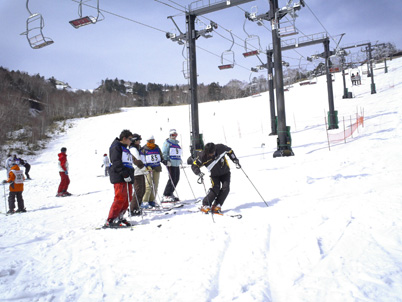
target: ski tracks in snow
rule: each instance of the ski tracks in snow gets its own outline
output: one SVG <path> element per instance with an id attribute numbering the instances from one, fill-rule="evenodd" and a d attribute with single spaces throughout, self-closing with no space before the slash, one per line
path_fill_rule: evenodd
<path id="1" fill-rule="evenodd" d="M 243 217 L 243 221 L 231 221 L 227 219 L 224 222 L 216 218 L 217 229 L 215 232 L 226 238 L 224 246 L 217 256 L 217 271 L 211 282 L 215 284 L 214 289 L 210 293 L 207 301 L 245 301 L 271 301 L 270 285 L 268 278 L 268 260 L 270 240 L 270 225 L 262 215 L 261 220 L 253 221 Z"/>

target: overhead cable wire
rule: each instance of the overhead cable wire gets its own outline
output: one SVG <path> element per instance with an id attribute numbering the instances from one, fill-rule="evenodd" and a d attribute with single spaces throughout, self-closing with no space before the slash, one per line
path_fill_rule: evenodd
<path id="1" fill-rule="evenodd" d="M 102 9 L 98 9 L 103 12 L 134 23 L 147 27 L 160 32 L 167 33 L 165 30 L 162 30 L 153 26 L 135 20 L 109 11 Z M 206 52 L 218 57 L 222 57 L 221 56 L 214 53 L 197 45 L 196 47 Z M 235 62 L 235 66 L 236 65 L 248 71 L 250 70 L 250 69 L 239 64 Z M 83 5 L 96 9 L 98 8 L 85 3 L 83 3 L 83 4 Z M 76 0 L 70 0 L 74 2 L 80 3 L 80 1 Z M 224 38 L 230 41 L 230 40 L 222 35 L 218 34 L 219 35 Z M 220 26 L 224 29 L 229 32 L 230 31 Z M 237 37 L 241 40 L 242 40 L 240 37 L 236 36 Z M 160 2 L 160 1 L 155 0 L 155 1 Z M 209 21 L 212 21 L 207 18 Z M 237 44 L 241 46 L 243 45 Z"/>
<path id="2" fill-rule="evenodd" d="M 130 18 L 126 17 L 120 15 L 103 9 L 99 9 L 99 11 L 121 18 L 134 23 L 150 28 L 164 33 L 167 33 L 167 31 L 163 30 L 160 29 L 150 25 L 140 22 Z M 91 8 L 98 9 L 97 7 L 85 3 L 81 3 L 84 5 Z M 77 3 L 80 3 L 80 1 L 76 0 L 70 0 Z"/>
<path id="3" fill-rule="evenodd" d="M 184 11 L 178 8 L 168 4 L 162 1 L 158 0 L 153 0 L 156 2 L 160 3 L 169 7 L 185 13 L 186 13 L 185 9 Z M 173 1 L 171 1 L 169 0 L 169 1 L 174 3 L 175 4 L 184 8 L 186 8 L 179 4 L 178 4 Z"/>
<path id="4" fill-rule="evenodd" d="M 320 24 L 331 39 L 332 39 L 335 44 L 337 44 L 337 43 L 334 39 L 329 33 L 328 31 L 321 22 L 318 18 L 314 13 L 307 3 L 306 4 L 306 0 L 305 2 L 304 0 L 305 4 L 310 11 L 316 19 Z"/>

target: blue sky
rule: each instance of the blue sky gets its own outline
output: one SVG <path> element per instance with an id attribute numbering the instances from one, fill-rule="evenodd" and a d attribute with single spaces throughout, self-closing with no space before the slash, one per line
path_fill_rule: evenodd
<path id="1" fill-rule="evenodd" d="M 112 79 L 116 78 L 144 83 L 177 84 L 186 84 L 182 71 L 184 59 L 182 55 L 183 47 L 165 38 L 165 32 L 175 30 L 173 23 L 167 17 L 172 15 L 183 32 L 185 32 L 185 17 L 183 11 L 192 1 L 183 1 L 159 0 L 169 5 L 152 0 L 100 0 L 100 6 L 106 19 L 96 24 L 75 29 L 67 22 L 78 17 L 78 3 L 71 0 L 29 0 L 29 7 L 32 13 L 41 13 L 45 22 L 44 35 L 52 39 L 54 44 L 38 50 L 31 49 L 25 36 L 20 35 L 26 28 L 26 21 L 29 15 L 26 9 L 26 1 L 4 0 L 0 4 L 1 48 L 0 65 L 11 70 L 18 70 L 40 75 L 46 78 L 53 76 L 58 79 L 69 83 L 73 88 L 90 89 L 96 88 L 104 78 Z M 296 20 L 296 25 L 303 34 L 308 35 L 327 31 L 337 42 L 341 33 L 345 33 L 340 45 L 363 41 L 375 43 L 392 42 L 402 50 L 402 36 L 400 32 L 402 25 L 402 3 L 397 1 L 327 0 L 305 0 L 308 6 L 301 9 Z M 244 31 L 244 11 L 257 10 L 259 14 L 269 11 L 269 0 L 256 0 L 237 7 L 230 8 L 203 16 L 199 19 L 206 24 L 212 19 L 219 26 L 212 38 L 207 39 L 200 37 L 197 41 L 197 52 L 198 82 L 207 84 L 213 82 L 219 82 L 222 86 L 232 79 L 247 81 L 254 75 L 249 69 L 262 63 L 255 57 L 243 58 L 244 42 L 248 35 L 257 36 L 264 51 L 271 42 L 270 25 L 266 22 L 263 27 L 247 20 Z M 307 65 L 306 56 L 324 51 L 321 45 L 283 52 L 283 58 L 295 67 L 299 65 L 311 67 Z M 229 29 L 235 36 L 235 44 L 232 49 L 235 55 L 236 67 L 229 70 L 219 70 L 217 65 L 221 65 L 221 54 L 231 46 Z M 96 10 L 83 6 L 83 15 L 96 15 Z M 96 6 L 96 0 L 89 0 L 87 4 Z M 287 1 L 279 0 L 279 5 L 284 6 Z M 260 55 L 261 60 L 266 63 L 265 55 Z M 196 28 L 201 29 L 204 25 L 200 22 Z M 331 40 L 331 47 L 335 47 L 335 42 Z M 145 26 L 132 21 L 142 22 Z M 266 70 L 260 73 L 266 75 Z M 355 53 L 361 49 L 354 49 Z M 317 21 L 316 16 L 322 24 Z"/>

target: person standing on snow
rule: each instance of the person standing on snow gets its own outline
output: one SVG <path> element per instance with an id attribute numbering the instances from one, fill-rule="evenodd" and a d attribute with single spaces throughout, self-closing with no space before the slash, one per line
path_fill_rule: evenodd
<path id="1" fill-rule="evenodd" d="M 108 154 L 104 154 L 103 163 L 101 167 L 105 167 L 105 177 L 109 175 L 110 163 L 110 161 L 107 155 Z"/>
<path id="2" fill-rule="evenodd" d="M 114 186 L 115 196 L 109 212 L 105 227 L 117 227 L 123 224 L 128 226 L 132 224 L 125 219 L 123 217 L 129 205 L 129 200 L 131 200 L 133 191 L 132 185 L 134 181 L 134 166 L 133 157 L 127 147 L 132 143 L 133 134 L 128 130 L 123 130 L 118 138 L 115 138 L 109 150 L 111 164 L 109 173 L 110 177 L 110 181 Z"/>
<path id="3" fill-rule="evenodd" d="M 5 165 L 6 171 L 6 175 L 7 179 L 9 177 L 9 173 L 11 168 L 14 164 L 14 162 L 16 159 L 16 155 L 14 155 L 8 154 L 8 158 L 6 160 Z"/>
<path id="4" fill-rule="evenodd" d="M 182 150 L 179 144 L 179 140 L 176 140 L 177 136 L 177 132 L 175 129 L 171 129 L 169 133 L 169 138 L 164 141 L 162 148 L 163 159 L 164 158 L 163 162 L 167 167 L 169 178 L 164 191 L 163 196 L 162 202 L 173 202 L 180 200 L 172 194 L 175 191 L 180 178 L 180 170 Z"/>
<path id="5" fill-rule="evenodd" d="M 9 163 L 12 165 L 10 169 L 8 179 L 3 181 L 3 184 L 10 183 L 9 194 L 8 200 L 9 208 L 8 214 L 21 213 L 26 212 L 22 195 L 23 189 L 24 189 L 23 182 L 25 179 L 22 171 L 19 167 L 19 160 L 13 160 Z M 18 208 L 17 211 L 14 211 L 15 205 L 15 199 L 17 199 Z"/>
<path id="6" fill-rule="evenodd" d="M 58 192 L 56 196 L 57 197 L 62 197 L 71 196 L 72 194 L 67 191 L 70 181 L 68 174 L 68 169 L 69 165 L 67 159 L 67 153 L 66 155 L 67 148 L 63 147 L 62 146 L 61 151 L 58 155 L 59 160 L 58 161 L 59 172 L 61 179 L 61 181 L 58 188 Z"/>
<path id="7" fill-rule="evenodd" d="M 143 203 L 148 202 L 148 206 L 155 207 L 156 205 L 155 200 L 157 195 L 157 191 L 159 183 L 160 172 L 162 171 L 161 162 L 163 160 L 163 156 L 159 146 L 155 144 L 155 140 L 153 134 L 148 138 L 146 146 L 145 144 L 140 152 L 141 156 L 141 159 L 147 168 L 149 172 L 146 176 L 146 180 L 145 182 L 146 186 L 145 193 L 143 197 Z"/>
<path id="8" fill-rule="evenodd" d="M 145 183 L 145 175 L 149 173 L 141 160 L 136 161 L 138 162 L 134 161 L 134 194 L 133 199 L 130 205 L 131 216 L 138 216 L 142 213 L 140 209 L 145 191 L 146 186 Z M 134 158 L 139 159 L 140 157 L 140 146 L 142 138 L 141 135 L 135 133 L 133 136 L 132 143 L 130 146 L 130 150 Z"/>
<path id="9" fill-rule="evenodd" d="M 231 174 L 229 166 L 225 156 L 226 154 L 235 163 L 237 168 L 241 168 L 239 161 L 231 148 L 225 145 L 221 144 L 208 143 L 205 146 L 203 151 L 201 151 L 192 164 L 192 171 L 201 178 L 202 182 L 204 174 L 199 170 L 203 165 L 210 171 L 210 175 L 212 186 L 203 201 L 203 205 L 200 210 L 205 213 L 209 213 L 211 211 L 214 213 L 221 213 L 221 208 L 230 190 L 230 182 Z"/>
<path id="10" fill-rule="evenodd" d="M 21 159 L 23 158 L 18 158 L 19 162 L 20 160 L 20 165 L 24 166 L 25 170 L 25 174 L 26 178 L 30 180 L 31 179 L 29 175 L 29 172 L 31 167 L 29 163 L 25 160 Z"/>

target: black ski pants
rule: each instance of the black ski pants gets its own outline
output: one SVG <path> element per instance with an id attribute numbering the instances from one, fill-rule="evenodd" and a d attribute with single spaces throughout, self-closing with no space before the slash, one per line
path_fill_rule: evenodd
<path id="1" fill-rule="evenodd" d="M 180 167 L 178 167 L 169 166 L 167 169 L 170 176 L 166 185 L 163 195 L 166 196 L 172 196 L 179 181 L 180 177 Z"/>
<path id="2" fill-rule="evenodd" d="M 217 205 L 218 203 L 222 206 L 225 200 L 229 193 L 230 189 L 230 182 L 231 174 L 230 172 L 220 176 L 210 176 L 211 180 L 212 186 L 208 192 L 207 196 L 203 199 L 203 205 L 207 205 L 210 206 L 213 204 Z"/>
<path id="3" fill-rule="evenodd" d="M 22 192 L 9 192 L 8 202 L 9 204 L 9 208 L 10 210 L 14 210 L 15 206 L 15 199 L 17 199 L 18 207 L 19 210 L 23 210 L 25 208 L 24 205 L 24 201 L 22 196 Z"/>
<path id="4" fill-rule="evenodd" d="M 25 174 L 28 179 L 30 179 L 29 172 L 31 167 L 30 164 L 26 163 L 24 166 L 25 170 Z"/>

